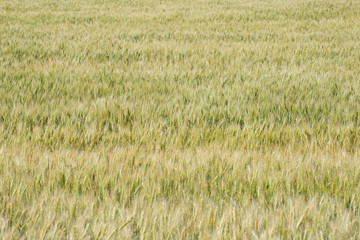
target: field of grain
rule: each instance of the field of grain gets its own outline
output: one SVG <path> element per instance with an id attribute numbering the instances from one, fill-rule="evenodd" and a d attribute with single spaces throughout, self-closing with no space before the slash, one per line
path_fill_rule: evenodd
<path id="1" fill-rule="evenodd" d="M 360 0 L 117 0 L 0 0 L 0 239 L 360 239 Z"/>

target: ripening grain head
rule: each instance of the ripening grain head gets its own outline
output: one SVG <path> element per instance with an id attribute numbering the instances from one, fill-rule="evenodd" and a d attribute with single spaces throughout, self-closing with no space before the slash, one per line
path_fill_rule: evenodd
<path id="1" fill-rule="evenodd" d="M 117 1 L 55 1 L 51 0 L 13 1 L 0 0 L 0 235 L 5 239 L 39 238 L 58 239 L 174 239 L 282 239 L 293 238 L 316 239 L 359 239 L 359 159 L 360 59 L 360 1 L 305 1 L 301 0 L 239 1 L 159 1 L 155 0 Z"/>

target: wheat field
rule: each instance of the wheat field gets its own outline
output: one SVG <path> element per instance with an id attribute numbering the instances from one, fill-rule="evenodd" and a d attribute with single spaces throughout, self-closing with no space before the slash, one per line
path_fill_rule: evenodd
<path id="1" fill-rule="evenodd" d="M 0 0 L 0 239 L 360 239 L 360 0 L 71 0 Z"/>

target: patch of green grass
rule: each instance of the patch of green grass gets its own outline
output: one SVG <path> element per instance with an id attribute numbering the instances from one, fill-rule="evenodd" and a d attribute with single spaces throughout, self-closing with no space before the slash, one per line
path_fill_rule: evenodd
<path id="1" fill-rule="evenodd" d="M 6 239 L 33 238 L 68 239 L 153 239 L 174 238 L 178 239 L 241 238 L 247 239 L 300 238 L 359 239 L 359 187 L 360 107 L 360 1 L 273 1 L 154 1 L 105 1 L 8 1 L 0 0 L 0 234 Z"/>

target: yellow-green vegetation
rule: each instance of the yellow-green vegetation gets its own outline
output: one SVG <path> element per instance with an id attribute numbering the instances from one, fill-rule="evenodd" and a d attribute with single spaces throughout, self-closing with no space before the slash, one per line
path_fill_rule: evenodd
<path id="1" fill-rule="evenodd" d="M 0 0 L 0 239 L 360 239 L 360 1 L 356 0 L 149 0 L 27 0 Z"/>

